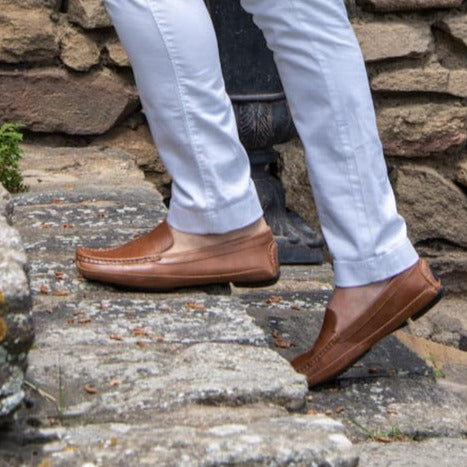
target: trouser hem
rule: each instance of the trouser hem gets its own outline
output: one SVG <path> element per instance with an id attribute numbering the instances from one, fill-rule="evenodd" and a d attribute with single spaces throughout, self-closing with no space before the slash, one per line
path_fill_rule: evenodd
<path id="1" fill-rule="evenodd" d="M 376 256 L 360 261 L 334 261 L 335 285 L 341 287 L 353 287 L 360 286 L 388 279 L 408 269 L 416 263 L 419 258 L 418 254 L 409 239 L 407 237 L 404 242 L 385 254 Z"/>
<path id="2" fill-rule="evenodd" d="M 167 219 L 168 223 L 174 228 L 183 232 L 197 234 L 221 234 L 236 230 L 247 226 L 259 220 L 263 215 L 263 211 L 257 196 L 253 189 L 246 197 L 232 204 L 211 210 L 204 210 L 188 209 L 179 205 L 172 200 Z"/>

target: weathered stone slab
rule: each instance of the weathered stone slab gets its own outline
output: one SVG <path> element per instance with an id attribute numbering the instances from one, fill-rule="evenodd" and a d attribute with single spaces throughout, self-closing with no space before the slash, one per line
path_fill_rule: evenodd
<path id="1" fill-rule="evenodd" d="M 252 345 L 265 345 L 266 341 L 263 332 L 246 312 L 246 306 L 236 298 L 221 296 L 191 296 L 167 298 L 158 294 L 148 294 L 145 298 L 125 297 L 125 293 L 120 291 L 119 296 L 95 301 L 76 299 L 69 303 L 65 301 L 56 305 L 47 316 L 37 316 L 37 326 L 40 336 L 36 344 L 43 347 L 59 347 L 63 341 L 71 346 L 88 345 L 92 346 L 107 345 L 115 341 L 110 337 L 117 334 L 123 346 L 157 342 L 191 344 L 202 342 L 234 342 Z"/>
<path id="2" fill-rule="evenodd" d="M 70 74 L 65 71 L 51 68 L 31 71 L 0 71 L 0 93 L 3 97 L 0 103 L 0 120 L 20 121 L 28 129 L 40 132 L 60 132 L 77 135 L 102 134 L 111 128 L 117 120 L 135 109 L 138 101 L 136 91 L 116 75 L 106 69 L 96 72 L 82 75 Z"/>
<path id="3" fill-rule="evenodd" d="M 382 72 L 375 76 L 371 81 L 373 91 L 396 92 L 426 92 L 445 93 L 460 97 L 467 97 L 467 70 L 450 70 L 436 65 L 432 65 L 426 68 L 414 68 L 395 70 Z"/>
<path id="4" fill-rule="evenodd" d="M 56 35 L 56 30 L 54 22 L 50 18 L 51 11 L 46 7 L 37 7 L 21 2 L 7 2 L 6 6 L 4 0 L 0 4 L 2 8 L 2 12 L 0 16 L 0 61 L 8 63 L 33 62 L 51 62 L 58 53 L 59 47 Z"/>
<path id="5" fill-rule="evenodd" d="M 344 435 L 342 425 L 322 416 L 297 416 L 270 418 L 251 423 L 218 425 L 206 428 L 175 426 L 169 429 L 161 429 L 149 424 L 134 426 L 120 424 L 89 426 L 67 431 L 58 429 L 42 430 L 47 437 L 55 434 L 60 438 L 57 442 L 47 446 L 43 454 L 43 459 L 49 459 L 56 466 L 75 464 L 85 465 L 86 462 L 101 465 L 102 461 L 110 465 L 165 465 L 207 466 L 230 465 L 272 465 L 276 466 L 301 465 L 328 465 L 344 467 L 357 466 L 358 459 L 350 443 Z M 66 450 L 69 445 L 77 446 L 75 450 Z"/>
<path id="6" fill-rule="evenodd" d="M 68 5 L 68 17 L 71 22 L 77 23 L 84 28 L 89 29 L 108 27 L 112 24 L 104 6 L 103 0 L 69 0 Z"/>
<path id="7" fill-rule="evenodd" d="M 376 378 L 367 380 L 342 382 L 338 388 L 322 388 L 311 391 L 311 408 L 342 420 L 348 428 L 352 440 L 364 440 L 368 438 L 368 433 L 388 434 L 395 426 L 404 436 L 419 438 L 447 436 L 454 437 L 464 437 L 467 432 L 467 411 L 464 401 L 429 378 L 419 376 L 413 377 Z"/>
<path id="8" fill-rule="evenodd" d="M 358 0 L 364 7 L 374 11 L 388 12 L 393 11 L 409 11 L 414 10 L 437 9 L 454 8 L 462 5 L 463 0 Z"/>
<path id="9" fill-rule="evenodd" d="M 143 186 L 130 188 L 88 186 L 85 190 L 77 189 L 69 192 L 51 191 L 45 194 L 37 193 L 27 193 L 15 197 L 16 214 L 14 218 L 15 225 L 25 230 L 34 229 L 39 237 L 51 235 L 49 229 L 60 228 L 63 235 L 74 235 L 77 230 L 91 229 L 96 231 L 105 229 L 109 231 L 133 227 L 133 231 L 155 226 L 165 213 L 165 209 L 160 196 L 155 190 Z"/>
<path id="10" fill-rule="evenodd" d="M 429 239 L 444 239 L 460 246 L 467 246 L 467 231 L 466 227 L 467 211 L 467 199 L 465 195 L 455 184 L 444 178 L 437 172 L 431 168 L 401 167 L 397 170 L 397 175 L 394 187 L 399 203 L 399 210 L 406 219 L 410 228 L 410 237 L 416 242 Z"/>
<path id="11" fill-rule="evenodd" d="M 25 395 L 22 388 L 24 373 L 27 363 L 27 354 L 32 344 L 34 333 L 30 312 L 31 306 L 31 294 L 25 269 L 27 262 L 22 244 L 18 234 L 6 221 L 6 209 L 9 204 L 9 197 L 0 183 L 0 197 L 2 201 L 0 215 L 0 425 L 4 424 L 20 406 Z"/>
<path id="12" fill-rule="evenodd" d="M 437 305 L 435 309 L 418 320 L 412 323 L 410 327 L 412 333 L 423 338 L 428 339 L 424 357 L 428 359 L 430 353 L 436 354 L 435 350 L 441 349 L 439 352 L 445 347 L 446 352 L 450 349 L 453 353 L 458 351 L 452 347 L 467 351 L 467 322 L 466 303 L 465 299 L 453 296 L 445 298 Z M 454 356 L 450 354 L 444 359 L 454 361 Z M 465 354 L 465 364 L 467 368 L 467 352 Z M 433 349 L 428 348 L 428 343 L 432 343 Z"/>
<path id="13" fill-rule="evenodd" d="M 453 104 L 417 104 L 408 106 L 392 107 L 383 108 L 377 112 L 379 128 L 386 155 L 391 156 L 418 157 L 440 154 L 450 149 L 459 147 L 467 141 L 467 109 L 461 105 Z"/>
<path id="14" fill-rule="evenodd" d="M 30 357 L 30 377 L 42 388 L 53 394 L 57 394 L 59 368 L 61 368 L 62 392 L 65 392 L 66 405 L 63 409 L 65 416 L 80 416 L 91 422 L 147 419 L 155 414 L 194 404 L 213 406 L 240 406 L 258 403 L 279 405 L 289 410 L 302 410 L 306 404 L 307 386 L 304 377 L 294 372 L 290 365 L 275 352 L 269 348 L 229 343 L 205 343 L 184 347 L 161 343 L 144 346 L 117 344 L 103 345 L 72 346 L 49 348 L 42 347 L 42 354 L 33 350 Z"/>
<path id="15" fill-rule="evenodd" d="M 419 250 L 429 258 L 432 266 L 442 279 L 445 286 L 450 293 L 464 295 L 467 291 L 467 253 L 461 249 L 451 249 L 438 251 L 434 249 L 420 247 Z"/>
<path id="16" fill-rule="evenodd" d="M 98 186 L 104 184 L 109 187 L 128 186 L 132 184 L 142 187 L 152 188 L 151 183 L 144 184 L 144 173 L 137 167 L 135 155 L 121 150 L 95 146 L 83 148 L 63 147 L 51 147 L 26 144 L 22 146 L 23 154 L 20 165 L 25 184 L 29 187 L 29 191 L 44 191 L 45 186 L 49 190 L 57 192 L 59 188 L 65 188 L 65 193 L 57 194 L 57 199 L 62 198 L 71 187 L 82 186 L 84 179 L 87 185 L 93 185 Z M 152 194 L 151 198 L 159 195 Z"/>
<path id="17" fill-rule="evenodd" d="M 60 7 L 61 0 L 22 0 L 20 6 L 27 7 L 40 7 L 49 9 L 52 11 L 57 11 Z M 15 0 L 0 0 L 0 6 L 6 9 L 11 7 L 18 6 L 18 2 Z"/>
<path id="18" fill-rule="evenodd" d="M 362 444 L 358 446 L 357 451 L 359 454 L 361 465 L 371 465 L 372 467 L 401 466 L 425 467 L 429 465 L 435 465 L 439 467 L 451 467 L 454 465 L 462 465 L 467 457 L 467 440 L 460 438 L 437 438 L 416 442 L 397 442 L 388 444 L 374 443 Z"/>
<path id="19" fill-rule="evenodd" d="M 353 26 L 360 43 L 366 61 L 375 61 L 393 58 L 408 57 L 418 57 L 428 53 L 430 49 L 432 41 L 431 31 L 428 25 L 423 23 L 385 22 L 355 22 Z"/>

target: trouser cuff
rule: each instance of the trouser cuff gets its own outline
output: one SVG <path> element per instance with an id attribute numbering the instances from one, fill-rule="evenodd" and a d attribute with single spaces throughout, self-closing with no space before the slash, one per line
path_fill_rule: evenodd
<path id="1" fill-rule="evenodd" d="M 403 244 L 399 245 L 390 252 L 361 261 L 334 261 L 335 285 L 341 287 L 353 287 L 360 286 L 388 279 L 408 269 L 418 261 L 419 257 L 410 240 L 406 238 Z"/>
<path id="2" fill-rule="evenodd" d="M 183 232 L 197 234 L 222 234 L 245 227 L 259 220 L 263 215 L 263 211 L 255 191 L 252 191 L 243 199 L 235 203 L 212 210 L 206 211 L 185 208 L 172 201 L 171 203 L 167 220 L 172 227 Z"/>

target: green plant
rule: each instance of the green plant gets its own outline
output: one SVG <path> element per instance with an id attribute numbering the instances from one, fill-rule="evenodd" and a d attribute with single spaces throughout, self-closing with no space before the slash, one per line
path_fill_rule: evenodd
<path id="1" fill-rule="evenodd" d="M 11 123 L 5 123 L 0 126 L 0 182 L 9 192 L 14 193 L 22 192 L 27 190 L 27 188 L 23 183 L 23 178 L 19 166 L 19 161 L 22 156 L 22 151 L 20 145 L 23 139 L 23 135 L 20 131 L 22 125 Z"/>
<path id="2" fill-rule="evenodd" d="M 370 440 L 383 443 L 387 443 L 400 441 L 405 442 L 409 441 L 413 441 L 413 438 L 404 434 L 397 426 L 392 426 L 389 431 L 381 430 L 370 430 L 361 424 L 354 418 L 350 416 L 344 417 L 353 424 L 363 433 L 367 436 Z"/>
<path id="3" fill-rule="evenodd" d="M 436 379 L 441 379 L 445 378 L 443 371 L 439 368 L 436 356 L 434 354 L 430 353 L 426 358 L 426 359 L 432 368 L 433 374 Z"/>

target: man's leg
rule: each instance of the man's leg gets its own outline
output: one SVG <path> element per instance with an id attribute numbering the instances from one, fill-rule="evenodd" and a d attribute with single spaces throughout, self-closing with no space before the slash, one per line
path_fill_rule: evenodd
<path id="1" fill-rule="evenodd" d="M 168 218 L 169 224 L 180 231 L 196 234 L 220 234 L 247 226 L 261 218 L 262 212 L 250 173 L 248 158 L 239 140 L 233 109 L 224 86 L 218 53 L 217 43 L 212 24 L 203 0 L 104 0 L 119 37 L 130 58 L 145 114 L 164 165 L 173 178 L 172 197 Z"/>
<path id="2" fill-rule="evenodd" d="M 401 325 L 408 318 L 424 311 L 439 297 L 441 287 L 424 262 L 418 262 L 418 255 L 407 237 L 405 222 L 397 212 L 394 195 L 389 182 L 364 63 L 360 48 L 348 19 L 343 0 L 241 0 L 242 6 L 253 15 L 255 22 L 263 31 L 269 46 L 273 51 L 296 126 L 305 147 L 307 164 L 323 231 L 334 260 L 336 288 L 329 304 L 320 337 L 310 351 L 294 360 L 293 365 L 307 376 L 311 385 L 321 382 L 343 370 L 377 341 Z"/>
<path id="3" fill-rule="evenodd" d="M 167 221 L 142 237 L 115 248 L 101 250 L 77 249 L 77 268 L 86 278 L 133 287 L 159 289 L 221 282 L 260 283 L 278 280 L 277 248 L 272 233 L 262 218 L 262 211 L 254 185 L 250 177 L 250 167 L 246 153 L 239 140 L 233 109 L 224 87 L 215 34 L 203 0 L 104 0 L 107 8 L 132 64 L 143 107 L 161 157 L 173 180 L 171 202 Z"/>
<path id="4" fill-rule="evenodd" d="M 412 266 L 419 259 L 407 237 L 404 220 L 397 213 L 393 194 L 389 181 L 375 120 L 374 110 L 364 63 L 359 46 L 347 17 L 343 0 L 242 0 L 243 7 L 253 14 L 255 21 L 265 34 L 269 47 L 273 50 L 295 123 L 305 147 L 310 176 L 324 234 L 334 259 L 336 285 L 345 287 L 356 286 L 386 279 Z"/>

